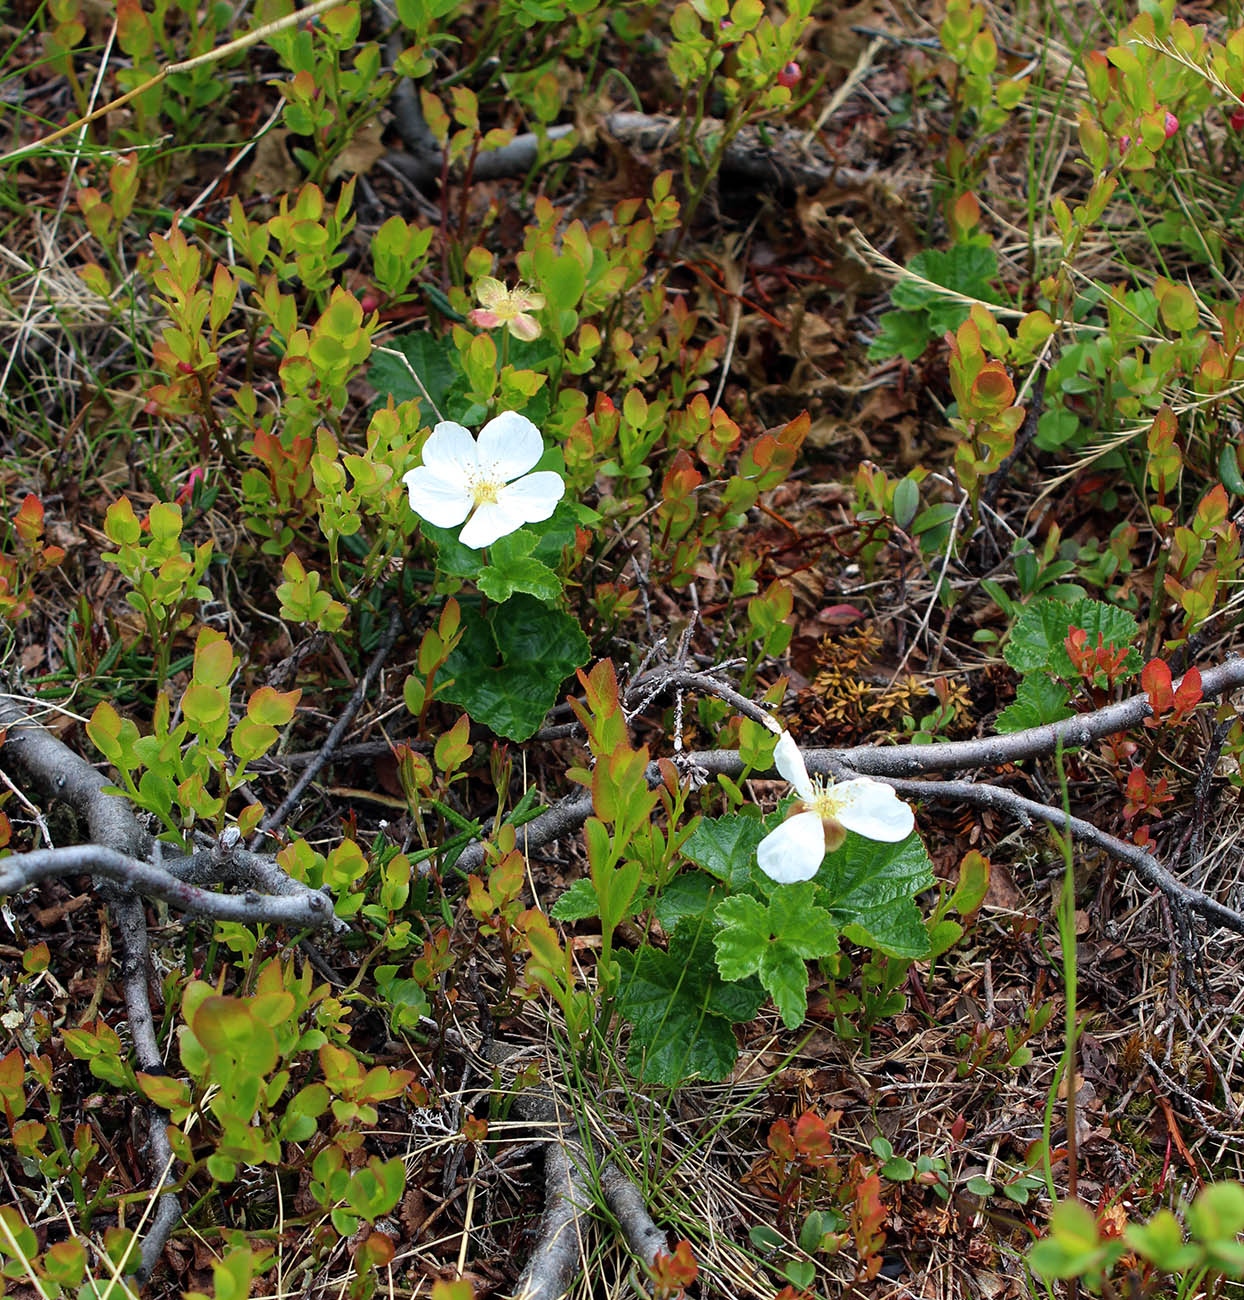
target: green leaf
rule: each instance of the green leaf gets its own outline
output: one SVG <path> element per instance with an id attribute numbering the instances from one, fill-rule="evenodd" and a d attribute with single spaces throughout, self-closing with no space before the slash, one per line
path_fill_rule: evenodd
<path id="1" fill-rule="evenodd" d="M 703 818 L 696 829 L 683 845 L 682 852 L 687 859 L 727 884 L 732 893 L 743 890 L 750 882 L 755 865 L 757 847 L 767 832 L 765 824 L 752 808 L 740 814 L 717 819 Z"/>
<path id="2" fill-rule="evenodd" d="M 718 970 L 724 979 L 737 981 L 756 973 L 776 1004 L 787 1028 L 796 1029 L 806 1017 L 807 959 L 829 955 L 837 949 L 838 935 L 828 912 L 814 905 L 817 889 L 810 881 L 775 890 L 767 906 L 743 894 L 722 901 L 714 917 L 723 927 L 714 938 Z"/>
<path id="3" fill-rule="evenodd" d="M 717 1082 L 728 1077 L 738 1053 L 732 1024 L 753 1019 L 764 1000 L 764 991 L 754 982 L 727 984 L 718 977 L 711 939 L 695 922 L 679 926 L 671 935 L 668 953 L 651 947 L 615 953 L 622 974 L 617 1006 L 633 1026 L 627 1066 L 639 1081 L 673 1087 L 693 1076 Z"/>
<path id="4" fill-rule="evenodd" d="M 437 697 L 465 708 L 473 720 L 514 741 L 526 740 L 539 728 L 566 678 L 589 658 L 590 646 L 577 622 L 570 615 L 547 607 L 529 595 L 518 594 L 503 607 L 491 606 L 486 617 L 471 608 L 462 611 L 463 640 L 449 657 L 444 670 L 446 685 L 437 692 Z"/>
<path id="5" fill-rule="evenodd" d="M 1056 722 L 1073 715 L 1069 706 L 1069 691 L 1064 685 L 1042 672 L 1032 672 L 1021 679 L 1015 701 L 999 714 L 995 724 L 995 731 L 1006 734 Z"/>
<path id="6" fill-rule="evenodd" d="M 547 605 L 554 605 L 561 597 L 562 588 L 555 573 L 545 565 L 534 559 L 520 558 L 509 562 L 504 568 L 498 565 L 487 565 L 479 571 L 477 583 L 481 592 L 491 600 L 499 604 L 507 601 L 517 592 L 529 594 Z"/>
<path id="7" fill-rule="evenodd" d="M 1025 674 L 1040 670 L 1050 671 L 1055 647 L 1061 646 L 1071 625 L 1071 607 L 1065 603 L 1049 599 L 1040 599 L 1033 602 L 1025 608 L 1012 629 L 1010 640 L 1004 650 L 1004 657 L 1009 665 L 1020 673 Z"/>
<path id="8" fill-rule="evenodd" d="M 765 1224 L 757 1224 L 750 1229 L 748 1234 L 750 1242 L 759 1249 L 767 1251 L 774 1251 L 784 1246 L 784 1238 L 773 1228 Z"/>
<path id="9" fill-rule="evenodd" d="M 1117 648 L 1130 647 L 1140 631 L 1131 613 L 1112 605 L 1086 597 L 1070 604 L 1046 598 L 1031 602 L 1015 623 L 1004 656 L 1011 667 L 1024 674 L 1043 669 L 1068 679 L 1079 678 L 1063 645 L 1071 627 L 1086 630 L 1088 646 L 1096 646 L 1099 634 L 1104 646 Z M 1123 665 L 1129 674 L 1140 670 L 1141 656 L 1131 648 Z"/>
<path id="10" fill-rule="evenodd" d="M 929 942 L 924 919 L 913 901 L 915 896 L 935 883 L 931 863 L 922 841 L 914 834 L 900 844 L 877 842 L 849 833 L 843 845 L 827 857 L 815 879 L 821 891 L 817 901 L 827 908 L 847 938 L 896 957 L 917 958 L 927 955 Z"/>
<path id="11" fill-rule="evenodd" d="M 1207 1244 L 1216 1244 L 1225 1241 L 1234 1241 L 1244 1230 L 1244 1186 L 1231 1180 L 1207 1185 L 1197 1196 L 1187 1211 L 1188 1228 L 1194 1238 Z"/>
<path id="12" fill-rule="evenodd" d="M 923 311 L 894 311 L 884 312 L 878 323 L 878 333 L 867 353 L 869 360 L 886 360 L 899 355 L 912 362 L 920 357 L 935 336 L 929 326 L 927 313 Z"/>
<path id="13" fill-rule="evenodd" d="M 195 1036 L 210 1055 L 227 1057 L 245 1066 L 255 1076 L 266 1076 L 275 1067 L 278 1051 L 271 1029 L 256 1018 L 246 1000 L 218 995 L 203 999 L 191 1020 L 191 1028 Z"/>
<path id="14" fill-rule="evenodd" d="M 560 896 L 550 910 L 550 914 L 553 918 L 563 922 L 571 922 L 598 917 L 599 912 L 595 888 L 590 879 L 581 878 L 572 883 L 570 887 Z"/>
<path id="15" fill-rule="evenodd" d="M 447 408 L 449 391 L 460 375 L 457 350 L 450 335 L 438 336 L 428 331 L 420 331 L 392 339 L 390 346 L 404 354 L 410 364 L 409 368 L 400 358 L 375 352 L 366 378 L 381 396 L 381 402 L 390 395 L 397 404 L 412 400 L 418 403 L 421 423 L 430 425 L 439 419 L 422 393 L 411 368 L 422 382 L 433 402 L 447 418 L 453 418 Z"/>
<path id="16" fill-rule="evenodd" d="M 958 244 L 947 250 L 926 250 L 915 255 L 908 264 L 908 271 L 928 284 L 906 279 L 896 284 L 891 292 L 891 298 L 896 308 L 915 309 L 945 302 L 946 296 L 939 292 L 939 287 L 995 304 L 1002 300 L 990 285 L 998 273 L 997 259 L 992 249 L 978 244 Z M 966 304 L 960 304 L 965 318 L 968 308 Z"/>
<path id="17" fill-rule="evenodd" d="M 1195 1246 L 1185 1242 L 1182 1226 L 1170 1210 L 1162 1209 L 1146 1224 L 1128 1224 L 1124 1229 L 1124 1236 L 1130 1246 L 1146 1259 L 1164 1271 L 1174 1273 L 1181 1272 L 1195 1264 L 1201 1253 Z"/>
<path id="18" fill-rule="evenodd" d="M 667 933 L 671 932 L 687 919 L 703 917 L 724 893 L 721 885 L 701 872 L 687 872 L 676 877 L 653 902 L 652 909 L 656 920 Z"/>
<path id="19" fill-rule="evenodd" d="M 1104 1253 L 1100 1244 L 1099 1227 L 1092 1213 L 1079 1201 L 1063 1200 L 1055 1208 L 1051 1216 L 1050 1237 L 1036 1243 L 1028 1253 L 1028 1262 L 1034 1271 L 1045 1277 L 1067 1278 L 1081 1275 L 1100 1263 Z"/>

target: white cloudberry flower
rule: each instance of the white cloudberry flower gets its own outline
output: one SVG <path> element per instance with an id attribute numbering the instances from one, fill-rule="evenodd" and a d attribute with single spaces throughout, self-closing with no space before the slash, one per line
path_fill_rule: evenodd
<path id="1" fill-rule="evenodd" d="M 799 797 L 787 818 L 761 841 L 757 851 L 758 864 L 767 875 L 780 884 L 812 879 L 819 869 L 827 851 L 838 848 L 849 831 L 876 841 L 897 843 L 907 838 L 914 828 L 914 813 L 887 784 L 864 777 L 838 782 L 810 778 L 799 749 L 789 732 L 783 732 L 774 751 L 774 764 Z"/>
<path id="2" fill-rule="evenodd" d="M 544 449 L 540 432 L 530 420 L 515 412 L 503 412 L 485 424 L 477 441 L 464 426 L 447 420 L 436 425 L 423 448 L 423 464 L 403 475 L 413 512 L 437 527 L 450 528 L 467 521 L 458 538 L 463 545 L 478 550 L 525 525 L 550 518 L 566 488 L 561 476 L 553 471 L 528 472 L 538 463 Z"/>

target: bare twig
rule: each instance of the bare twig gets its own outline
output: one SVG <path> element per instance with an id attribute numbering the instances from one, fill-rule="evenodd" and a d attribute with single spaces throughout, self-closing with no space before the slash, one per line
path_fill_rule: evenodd
<path id="1" fill-rule="evenodd" d="M 832 180 L 849 189 L 864 186 L 881 175 L 835 164 L 817 143 L 806 143 L 802 131 L 770 125 L 763 131 L 751 126 L 739 131 L 725 149 L 720 169 L 769 188 L 818 190 Z M 423 186 L 438 180 L 443 173 L 443 155 L 421 115 L 414 87 L 402 78 L 392 97 L 394 122 L 410 153 L 390 154 L 390 159 L 412 183 Z M 678 138 L 678 118 L 627 111 L 608 113 L 599 124 L 613 138 L 633 148 L 649 152 L 673 146 Z M 535 133 L 520 133 L 507 145 L 476 153 L 472 170 L 473 180 L 485 181 L 526 175 L 538 160 L 541 140 Z M 548 127 L 545 139 L 549 144 L 576 133 L 579 129 L 570 123 Z M 700 124 L 699 139 L 720 137 L 722 122 L 708 117 Z M 586 140 L 575 153 L 586 152 Z"/>
<path id="2" fill-rule="evenodd" d="M 256 849 L 265 833 L 270 833 L 284 822 L 303 794 L 325 764 L 330 761 L 338 745 L 351 726 L 375 678 L 381 670 L 391 651 L 401 625 L 400 611 L 394 606 L 376 652 L 337 721 L 332 728 L 319 752 L 318 761 L 309 763 L 277 809 L 266 816 L 251 842 L 251 850 Z"/>
<path id="3" fill-rule="evenodd" d="M 746 717 L 758 723 L 775 734 L 781 734 L 781 724 L 766 710 L 731 687 L 710 672 L 691 671 L 674 665 L 668 668 L 657 668 L 635 679 L 627 689 L 628 703 L 632 692 L 648 691 L 644 703 L 649 703 L 667 690 L 686 690 L 720 698 Z"/>
<path id="4" fill-rule="evenodd" d="M 1198 862 L 1203 855 L 1206 811 L 1212 781 L 1222 749 L 1234 723 L 1233 717 L 1214 724 L 1194 789 L 1193 807 L 1189 830 L 1189 859 L 1191 864 Z"/>
<path id="5" fill-rule="evenodd" d="M 912 797 L 946 803 L 959 803 L 1008 813 L 1022 821 L 1039 820 L 1068 831 L 1077 839 L 1101 849 L 1132 867 L 1141 878 L 1167 896 L 1172 902 L 1238 933 L 1244 934 L 1244 917 L 1197 890 L 1185 885 L 1162 866 L 1153 855 L 1106 832 L 1091 823 L 1075 817 L 1067 817 L 1061 809 L 1029 799 L 1005 788 L 972 781 L 939 781 L 925 782 L 891 778 L 887 783 L 900 793 Z"/>

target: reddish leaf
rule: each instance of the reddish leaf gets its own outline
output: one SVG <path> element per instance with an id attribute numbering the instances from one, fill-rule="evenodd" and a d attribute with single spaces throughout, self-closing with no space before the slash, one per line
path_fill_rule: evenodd
<path id="1" fill-rule="evenodd" d="M 1169 667 L 1162 659 L 1158 658 L 1147 663 L 1141 673 L 1141 686 L 1148 694 L 1150 706 L 1155 719 L 1160 718 L 1171 708 L 1174 700 L 1171 684 L 1171 675 Z M 1153 719 L 1146 719 L 1146 725 L 1158 725 Z"/>

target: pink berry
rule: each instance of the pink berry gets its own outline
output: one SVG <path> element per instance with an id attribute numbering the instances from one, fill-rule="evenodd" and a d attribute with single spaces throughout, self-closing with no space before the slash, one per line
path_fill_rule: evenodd
<path id="1" fill-rule="evenodd" d="M 1167 139 L 1171 138 L 1178 132 L 1180 124 L 1177 116 L 1168 110 L 1165 115 L 1164 124 L 1164 132 Z"/>
<path id="2" fill-rule="evenodd" d="M 801 78 L 801 72 L 800 65 L 794 61 L 789 61 L 777 76 L 777 85 L 787 88 L 791 88 L 798 84 Z"/>
<path id="3" fill-rule="evenodd" d="M 1229 120 L 1231 126 L 1234 131 L 1239 132 L 1244 131 L 1244 106 L 1235 110 L 1231 115 Z"/>

